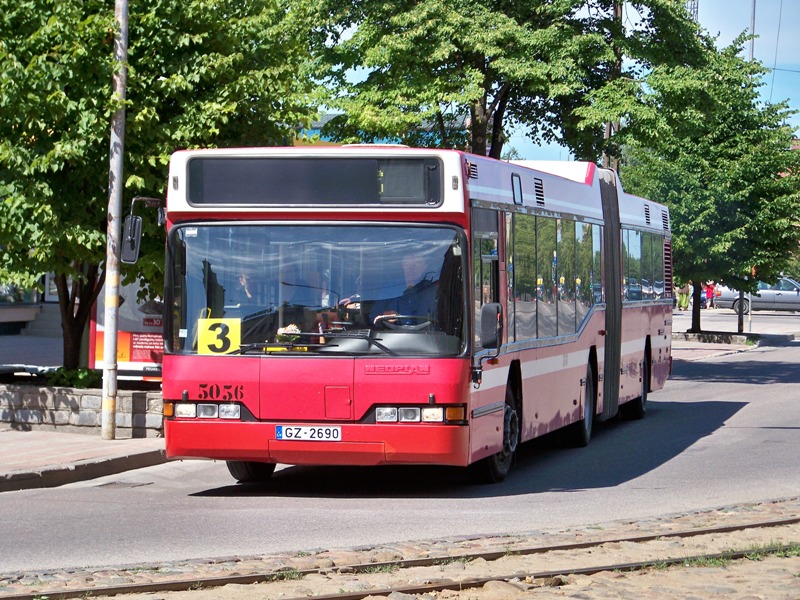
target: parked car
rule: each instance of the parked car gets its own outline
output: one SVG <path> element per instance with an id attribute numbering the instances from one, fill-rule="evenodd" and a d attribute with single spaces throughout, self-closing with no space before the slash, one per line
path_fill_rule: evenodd
<path id="1" fill-rule="evenodd" d="M 700 296 L 700 305 L 701 309 L 706 309 L 706 293 L 705 288 L 702 288 Z M 691 292 L 689 298 L 690 306 L 693 306 L 694 300 L 693 292 Z M 674 301 L 677 302 L 677 296 Z"/>
<path id="2" fill-rule="evenodd" d="M 752 310 L 779 310 L 800 311 L 800 283 L 787 277 L 781 277 L 774 285 L 758 281 L 758 294 L 745 295 L 743 299 L 743 312 L 748 314 L 752 305 Z M 716 297 L 715 301 L 717 308 L 731 308 L 738 312 L 739 292 L 723 286 L 719 288 L 720 295 Z"/>

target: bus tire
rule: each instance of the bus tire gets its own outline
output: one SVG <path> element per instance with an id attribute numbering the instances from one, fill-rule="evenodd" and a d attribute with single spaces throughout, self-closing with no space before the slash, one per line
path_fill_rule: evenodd
<path id="1" fill-rule="evenodd" d="M 503 481 L 511 470 L 521 437 L 521 417 L 519 407 L 510 384 L 506 390 L 503 425 L 503 447 L 501 451 L 478 461 L 469 467 L 471 479 L 476 483 L 485 484 L 498 483 Z"/>
<path id="2" fill-rule="evenodd" d="M 573 447 L 586 447 L 590 442 L 594 423 L 597 397 L 595 379 L 593 366 L 590 361 L 587 367 L 582 419 L 578 422 L 571 425 L 568 430 L 568 440 Z"/>
<path id="3" fill-rule="evenodd" d="M 270 479 L 276 467 L 276 463 L 266 463 L 250 461 L 226 461 L 227 468 L 234 479 L 241 483 L 251 483 L 264 482 Z"/>
<path id="4" fill-rule="evenodd" d="M 649 356 L 646 352 L 642 360 L 641 373 L 642 382 L 641 383 L 641 392 L 639 397 L 621 406 L 621 413 L 623 418 L 629 420 L 638 420 L 643 419 L 646 415 L 649 390 L 651 368 Z"/>

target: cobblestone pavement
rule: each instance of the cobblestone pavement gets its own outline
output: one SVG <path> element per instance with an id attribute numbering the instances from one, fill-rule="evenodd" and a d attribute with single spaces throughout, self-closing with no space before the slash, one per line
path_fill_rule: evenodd
<path id="1" fill-rule="evenodd" d="M 59 592 L 86 590 L 95 598 L 101 598 L 105 588 L 131 584 L 162 584 L 175 581 L 191 582 L 199 578 L 222 577 L 283 571 L 289 572 L 321 569 L 323 578 L 328 573 L 347 574 L 347 567 L 417 558 L 442 558 L 443 562 L 456 565 L 456 571 L 463 570 L 453 558 L 464 554 L 495 551 L 506 555 L 518 549 L 650 535 L 668 537 L 672 532 L 695 530 L 711 527 L 730 526 L 792 518 L 800 515 L 800 497 L 776 501 L 723 507 L 716 510 L 680 514 L 633 522 L 616 522 L 553 532 L 543 531 L 524 532 L 514 536 L 472 537 L 417 541 L 388 545 L 332 549 L 313 549 L 303 552 L 258 556 L 231 557 L 123 567 L 76 569 L 0 574 L 0 600 L 6 598 L 46 596 L 57 599 Z M 782 533 L 764 533 L 770 541 L 789 536 L 788 541 L 800 545 L 800 525 Z M 234 586 L 226 592 L 245 587 L 255 595 L 230 596 L 244 598 L 266 598 L 265 589 L 257 586 Z M 139 598 L 177 600 L 185 596 L 169 596 L 165 591 L 157 594 L 126 596 L 127 600 Z M 600 564 L 611 564 L 615 555 L 613 548 L 599 553 L 595 550 L 595 559 L 601 558 Z M 363 577 L 349 576 L 345 587 L 364 585 Z M 757 595 L 750 598 L 800 598 L 800 587 L 791 596 Z M 300 587 L 314 593 L 314 576 L 310 576 Z M 222 598 L 225 587 L 206 591 L 211 594 L 206 598 Z M 676 541 L 678 552 L 688 551 L 689 545 Z M 794 572 L 794 580 L 800 585 L 800 562 Z M 773 581 L 775 572 L 771 571 L 765 575 Z M 191 600 L 204 600 L 194 594 Z M 174 595 L 192 592 L 169 592 Z"/>
<path id="2" fill-rule="evenodd" d="M 727 507 L 711 511 L 695 512 L 636 522 L 617 522 L 561 531 L 527 531 L 514 536 L 453 538 L 449 539 L 412 541 L 390 545 L 329 549 L 310 549 L 306 552 L 184 561 L 170 563 L 32 572 L 0 573 L 0 598 L 56 598 L 67 592 L 81 592 L 82 597 L 100 598 L 109 587 L 132 584 L 159 584 L 191 581 L 201 578 L 321 569 L 321 574 L 307 578 L 297 587 L 311 595 L 318 592 L 327 573 L 347 573 L 348 566 L 417 558 L 451 558 L 470 553 L 495 551 L 504 553 L 521 548 L 600 540 L 638 535 L 668 536 L 671 532 L 725 525 L 739 525 L 800 515 L 800 497 L 776 501 Z M 791 562 L 773 563 L 783 559 L 770 559 L 751 566 L 750 572 L 739 575 L 711 570 L 701 573 L 706 581 L 703 592 L 682 590 L 674 586 L 676 575 L 669 584 L 655 582 L 650 586 L 660 591 L 645 594 L 649 598 L 774 598 L 800 599 L 800 568 Z M 487 590 L 473 590 L 463 597 L 442 592 L 439 597 L 458 599 L 511 598 L 536 587 L 536 598 L 566 597 L 583 598 L 642 598 L 642 580 L 609 573 L 591 577 L 553 583 L 553 587 L 544 590 L 523 581 L 515 582 L 513 589 L 500 582 L 487 586 Z M 127 600 L 182 600 L 174 594 L 192 594 L 191 600 L 227 598 L 245 600 L 288 596 L 280 590 L 281 596 L 269 596 L 262 586 L 226 586 L 209 590 L 204 599 L 202 591 L 176 592 L 126 596 Z M 750 346 L 675 340 L 674 360 L 702 360 L 718 355 L 750 350 Z M 346 591 L 366 585 L 363 577 L 352 576 L 341 584 Z M 1 437 L 16 445 L 12 437 L 26 432 L 6 431 Z M 97 445 L 92 436 L 74 435 L 87 441 L 87 449 Z M 392 595 L 392 600 L 402 600 L 405 596 Z M 792 538 L 793 542 L 800 544 L 800 539 Z"/>

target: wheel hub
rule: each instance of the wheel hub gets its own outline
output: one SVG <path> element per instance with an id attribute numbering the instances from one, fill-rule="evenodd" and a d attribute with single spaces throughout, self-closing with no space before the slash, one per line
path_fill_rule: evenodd
<path id="1" fill-rule="evenodd" d="M 519 441 L 519 418 L 517 412 L 509 405 L 505 405 L 504 424 L 503 451 L 507 454 L 511 454 L 516 451 Z"/>

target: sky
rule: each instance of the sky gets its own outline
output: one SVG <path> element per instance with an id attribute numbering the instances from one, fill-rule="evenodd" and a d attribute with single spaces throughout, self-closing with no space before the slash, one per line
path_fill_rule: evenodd
<path id="1" fill-rule="evenodd" d="M 749 33 L 754 4 L 755 8 L 755 30 L 756 38 L 753 52 L 754 58 L 770 69 L 776 68 L 765 76 L 761 91 L 762 101 L 775 103 L 787 99 L 790 108 L 800 111 L 800 37 L 797 33 L 800 17 L 798 0 L 698 0 L 698 19 L 701 26 L 713 36 L 718 36 L 717 45 L 721 47 L 727 46 L 736 36 L 743 32 Z M 538 146 L 528 140 L 523 131 L 512 134 L 506 148 L 514 147 L 524 160 L 568 160 L 572 157 L 565 148 L 556 145 Z M 789 123 L 796 129 L 795 135 L 800 137 L 800 114 L 793 116 Z M 625 19 L 635 19 L 635 14 L 626 6 Z M 749 58 L 749 43 L 744 46 L 744 58 Z"/>

